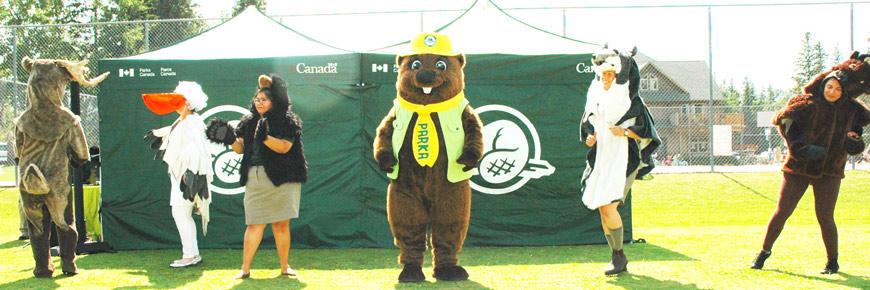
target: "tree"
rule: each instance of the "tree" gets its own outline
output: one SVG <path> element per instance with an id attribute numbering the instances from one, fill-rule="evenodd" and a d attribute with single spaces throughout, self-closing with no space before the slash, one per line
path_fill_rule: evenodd
<path id="1" fill-rule="evenodd" d="M 175 22 L 114 25 L 93 27 L 96 38 L 96 50 L 93 57 L 97 59 L 128 56 L 164 47 L 180 41 L 198 33 L 206 24 L 202 21 L 181 21 Z M 190 0 L 109 0 L 108 5 L 101 6 L 96 10 L 100 11 L 95 19 L 99 22 L 186 19 L 198 17 L 194 10 L 197 5 L 192 4 Z"/>
<path id="2" fill-rule="evenodd" d="M 733 79 L 729 79 L 728 81 L 719 86 L 722 94 L 726 100 L 726 103 L 729 108 L 735 108 L 739 106 L 742 102 L 742 97 L 736 87 L 735 87 Z"/>
<path id="3" fill-rule="evenodd" d="M 832 64 L 829 66 L 833 66 L 841 63 L 844 61 L 843 56 L 840 50 L 838 44 L 836 47 L 835 45 L 832 55 Z"/>
<path id="4" fill-rule="evenodd" d="M 247 7 L 252 5 L 256 7 L 256 8 L 266 14 L 266 0 L 238 0 L 233 8 L 232 16 L 234 17 L 244 11 Z"/>
<path id="5" fill-rule="evenodd" d="M 828 56 L 820 42 L 813 43 L 813 40 L 810 32 L 806 32 L 803 40 L 802 41 L 802 49 L 794 63 L 796 65 L 795 74 L 792 78 L 796 83 L 795 87 L 792 88 L 791 92 L 795 94 L 801 94 L 804 86 L 818 74 L 824 71 L 826 67 L 826 61 Z"/>

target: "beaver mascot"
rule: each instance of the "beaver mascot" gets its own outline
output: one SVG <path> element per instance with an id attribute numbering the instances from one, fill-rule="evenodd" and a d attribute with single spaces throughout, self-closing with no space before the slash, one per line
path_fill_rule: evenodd
<path id="1" fill-rule="evenodd" d="M 451 40 L 445 35 L 426 33 L 416 36 L 411 43 L 412 51 L 397 56 L 396 61 L 399 68 L 397 83 L 397 95 L 393 107 L 378 127 L 374 145 L 374 155 L 379 167 L 390 179 L 387 202 L 388 216 L 396 246 L 401 250 L 399 261 L 405 267 L 397 279 L 401 282 L 420 282 L 426 279 L 421 267 L 426 246 L 427 229 L 431 228 L 431 241 L 434 258 L 434 278 L 447 281 L 468 280 L 468 272 L 458 264 L 458 255 L 466 236 L 470 216 L 471 194 L 469 183 L 483 151 L 481 122 L 464 96 L 464 77 L 465 55 L 452 52 Z"/>

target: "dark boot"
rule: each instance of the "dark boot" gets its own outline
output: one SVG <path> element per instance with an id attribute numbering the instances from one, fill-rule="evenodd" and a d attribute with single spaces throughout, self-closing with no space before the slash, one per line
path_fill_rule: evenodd
<path id="1" fill-rule="evenodd" d="M 625 255 L 623 250 L 612 251 L 612 260 L 605 269 L 605 275 L 612 275 L 627 271 L 627 265 L 628 261 Z"/>
<path id="2" fill-rule="evenodd" d="M 750 265 L 751 270 L 752 269 L 762 269 L 766 260 L 766 259 L 770 257 L 772 252 L 761 250 L 753 260 Z"/>
<path id="3" fill-rule="evenodd" d="M 468 279 L 469 275 L 466 270 L 462 267 L 458 265 L 449 266 L 437 267 L 437 265 L 432 276 L 439 280 L 450 281 L 463 281 Z"/>
<path id="4" fill-rule="evenodd" d="M 824 268 L 820 272 L 820 274 L 833 274 L 837 273 L 839 269 L 839 265 L 837 261 L 837 259 L 829 259 Z"/>
<path id="5" fill-rule="evenodd" d="M 425 277 L 422 271 L 421 265 L 417 264 L 405 264 L 403 270 L 400 274 L 398 280 L 403 283 L 406 282 L 421 282 L 425 280 Z"/>

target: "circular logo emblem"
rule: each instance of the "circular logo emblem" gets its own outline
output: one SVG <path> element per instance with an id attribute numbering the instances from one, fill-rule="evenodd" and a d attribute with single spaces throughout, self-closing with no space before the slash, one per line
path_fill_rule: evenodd
<path id="1" fill-rule="evenodd" d="M 437 38 L 433 35 L 427 35 L 424 39 L 424 44 L 429 47 L 431 47 L 435 46 L 437 42 Z"/>
<path id="2" fill-rule="evenodd" d="M 484 153 L 473 177 L 469 180 L 471 188 L 482 193 L 497 195 L 509 193 L 521 188 L 531 179 L 551 175 L 556 169 L 545 160 L 540 160 L 541 148 L 539 136 L 534 126 L 529 119 L 520 112 L 510 107 L 502 105 L 486 105 L 475 110 L 485 124 L 482 130 L 484 140 Z"/>
<path id="3" fill-rule="evenodd" d="M 230 195 L 244 193 L 245 187 L 239 185 L 242 155 L 234 152 L 230 146 L 208 142 L 208 150 L 212 158 L 212 166 L 214 177 L 210 188 L 214 193 Z M 248 109 L 233 105 L 221 105 L 205 111 L 202 115 L 202 119 L 205 123 L 208 118 L 215 115 L 219 115 L 227 119 L 237 119 L 249 113 Z M 232 127 L 238 127 L 239 120 L 233 120 L 228 122 Z"/>

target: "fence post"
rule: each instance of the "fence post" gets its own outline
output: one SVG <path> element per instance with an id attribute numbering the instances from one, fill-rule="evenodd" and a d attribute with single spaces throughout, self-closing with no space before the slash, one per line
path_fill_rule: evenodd
<path id="1" fill-rule="evenodd" d="M 13 116 L 18 117 L 17 111 L 18 107 L 17 101 L 19 97 L 20 93 L 18 82 L 18 71 L 19 61 L 17 47 L 17 40 L 18 28 L 12 28 L 13 38 L 12 50 L 13 54 L 13 58 L 11 62 L 13 73 L 12 77 L 13 87 L 12 105 L 13 109 Z M 19 175 L 16 163 L 15 172 L 15 178 L 16 186 L 18 183 Z M 18 154 L 17 149 L 16 151 L 16 157 Z"/>
<path id="2" fill-rule="evenodd" d="M 150 33 L 149 26 L 150 28 L 149 22 L 145 22 L 144 25 L 145 25 L 144 30 L 144 40 L 145 52 L 150 51 Z"/>
<path id="3" fill-rule="evenodd" d="M 714 122 L 713 123 L 714 114 L 713 109 L 714 81 L 712 67 L 713 67 L 712 38 L 712 21 L 711 6 L 708 6 L 708 41 L 709 63 L 709 109 L 709 121 L 710 143 L 709 149 L 710 151 L 710 171 L 715 173 L 714 156 L 713 128 Z"/>

